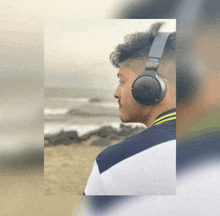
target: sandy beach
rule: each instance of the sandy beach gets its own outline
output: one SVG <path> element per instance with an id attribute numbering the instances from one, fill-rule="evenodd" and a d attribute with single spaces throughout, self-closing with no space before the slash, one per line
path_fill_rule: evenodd
<path id="1" fill-rule="evenodd" d="M 77 203 L 82 196 L 89 176 L 91 172 L 94 162 L 98 154 L 106 148 L 106 146 L 90 146 L 93 141 L 98 140 L 98 136 L 93 136 L 89 139 L 79 144 L 77 143 L 73 143 L 67 146 L 63 145 L 49 146 L 45 148 L 44 182 L 45 188 L 45 200 L 50 203 L 47 208 L 47 211 L 51 214 L 53 211 L 53 216 L 67 215 L 71 215 L 76 206 Z M 120 140 L 115 140 L 111 143 L 114 144 L 120 142 Z M 58 208 L 55 212 L 56 206 L 60 206 L 64 206 L 62 208 Z"/>
<path id="2" fill-rule="evenodd" d="M 77 203 L 83 195 L 85 188 L 96 158 L 104 149 L 121 141 L 146 129 L 142 124 L 135 124 L 131 125 L 127 124 L 121 124 L 120 118 L 120 114 L 117 101 L 113 97 L 112 91 L 99 91 L 96 89 L 75 89 L 45 88 L 46 102 L 44 112 L 44 143 L 45 147 L 44 156 L 44 202 L 46 206 L 46 210 L 45 215 L 58 216 L 68 216 L 72 215 Z"/>

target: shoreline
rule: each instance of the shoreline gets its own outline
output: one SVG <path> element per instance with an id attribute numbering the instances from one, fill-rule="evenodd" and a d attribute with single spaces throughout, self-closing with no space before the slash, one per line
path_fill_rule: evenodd
<path id="1" fill-rule="evenodd" d="M 146 130 L 145 127 L 136 126 L 135 128 L 121 124 L 119 130 L 116 129 L 110 126 L 102 126 L 97 130 L 91 131 L 79 137 L 76 131 L 70 131 L 66 132 L 62 131 L 55 135 L 49 136 L 45 136 L 45 146 L 44 153 L 45 157 L 44 170 L 44 194 L 51 199 L 54 197 L 64 197 L 68 196 L 68 200 L 71 200 L 71 204 L 74 210 L 75 209 L 78 201 L 82 198 L 85 188 L 96 158 L 103 150 L 112 145 L 119 143 L 129 137 Z"/>
<path id="2" fill-rule="evenodd" d="M 78 132 L 74 130 L 70 131 L 63 131 L 63 130 L 56 134 L 50 135 L 45 135 L 44 138 L 44 146 L 47 147 L 51 146 L 64 145 L 68 146 L 73 144 L 80 145 L 101 146 L 109 146 L 113 145 L 119 141 L 121 141 L 141 132 L 147 129 L 143 126 L 139 126 L 133 127 L 129 125 L 127 126 L 123 124 L 120 124 L 119 130 L 111 126 L 103 126 L 98 129 L 89 132 L 81 136 L 79 136 Z"/>

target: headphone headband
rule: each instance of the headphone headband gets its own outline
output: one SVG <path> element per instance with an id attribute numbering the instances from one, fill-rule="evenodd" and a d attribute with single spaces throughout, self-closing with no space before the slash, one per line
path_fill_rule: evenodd
<path id="1" fill-rule="evenodd" d="M 153 42 L 148 56 L 151 58 L 153 58 L 160 59 L 162 56 L 166 42 L 170 34 L 171 33 L 166 32 L 164 33 L 158 33 L 155 38 Z"/>
<path id="2" fill-rule="evenodd" d="M 170 34 L 171 33 L 158 33 L 155 38 L 151 46 L 151 48 L 148 57 L 150 57 L 149 61 L 147 61 L 146 65 L 146 69 L 144 70 L 148 70 L 157 71 L 158 67 L 159 67 L 159 63 L 158 61 L 162 56 L 166 42 Z"/>
<path id="3" fill-rule="evenodd" d="M 159 62 L 158 61 L 162 56 L 165 45 L 170 33 L 158 33 L 155 38 L 151 46 L 151 48 L 148 56 L 150 57 L 149 61 L 147 61 L 145 70 L 144 74 L 141 74 L 134 82 L 132 88 L 132 93 L 135 100 L 139 103 L 143 105 L 152 105 L 162 101 L 166 94 L 167 88 L 165 80 L 157 73 L 157 70 L 159 66 Z"/>

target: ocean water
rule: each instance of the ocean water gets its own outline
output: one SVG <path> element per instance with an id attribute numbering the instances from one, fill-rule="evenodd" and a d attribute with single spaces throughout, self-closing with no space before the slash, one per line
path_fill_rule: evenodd
<path id="1" fill-rule="evenodd" d="M 110 125 L 115 128 L 119 128 L 121 123 L 120 116 L 118 101 L 113 97 L 114 91 L 91 89 L 67 89 L 49 88 L 45 88 L 45 95 L 44 118 L 44 134 L 49 135 L 58 133 L 62 130 L 64 131 L 68 131 L 72 130 L 77 131 L 79 136 L 81 136 L 89 132 L 97 129 L 105 125 Z"/>

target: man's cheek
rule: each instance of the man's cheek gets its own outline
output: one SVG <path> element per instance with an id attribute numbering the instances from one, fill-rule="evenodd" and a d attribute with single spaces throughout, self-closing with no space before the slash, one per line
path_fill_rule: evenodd
<path id="1" fill-rule="evenodd" d="M 124 86 L 123 90 L 123 94 L 127 99 L 131 98 L 132 95 L 131 88 L 127 87 L 129 86 Z"/>

